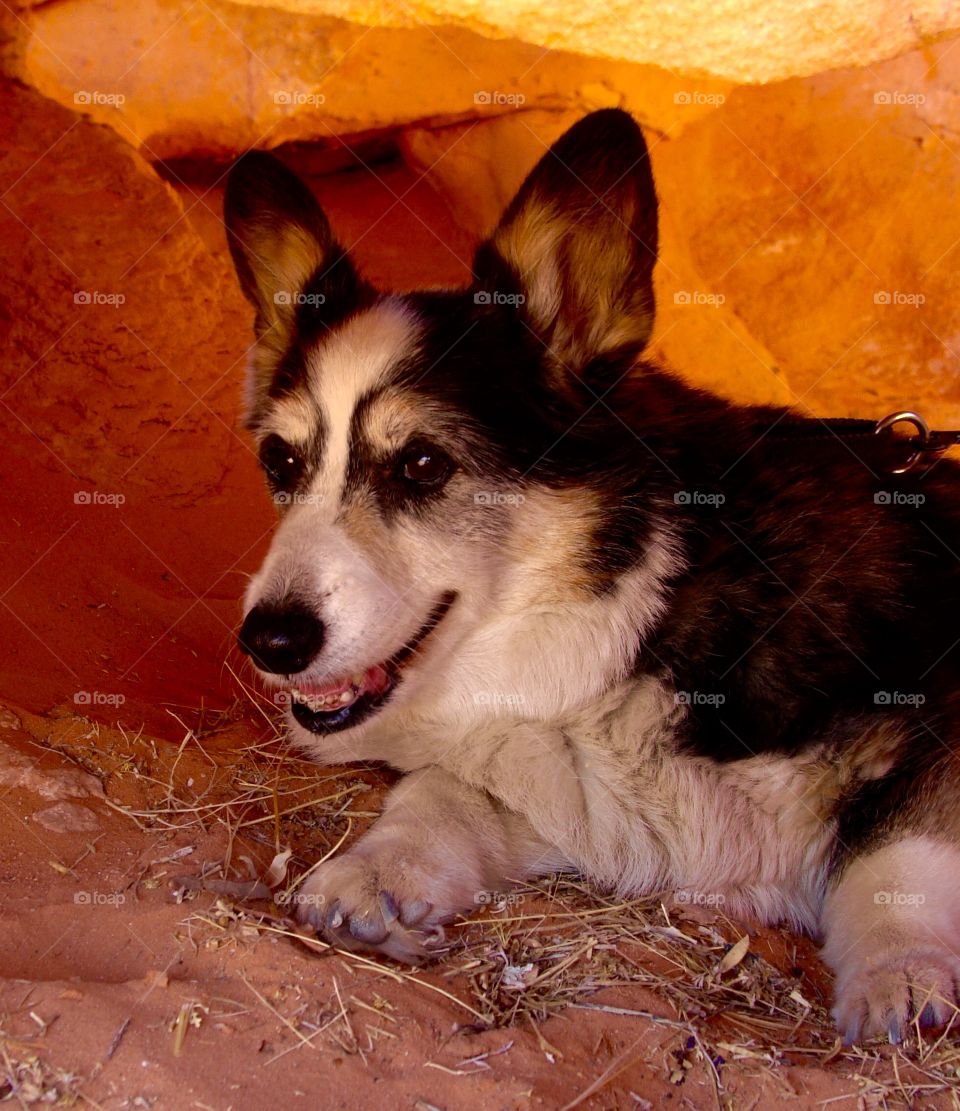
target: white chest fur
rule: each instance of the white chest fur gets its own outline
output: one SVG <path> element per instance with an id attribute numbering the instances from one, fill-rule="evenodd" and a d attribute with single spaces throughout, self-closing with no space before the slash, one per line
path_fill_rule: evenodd
<path id="1" fill-rule="evenodd" d="M 407 767 L 438 764 L 468 783 L 497 797 L 507 808 L 523 815 L 543 838 L 559 848 L 573 867 L 624 896 L 681 891 L 680 897 L 769 921 L 786 921 L 798 928 L 814 929 L 819 911 L 832 839 L 831 806 L 836 793 L 837 770 L 819 749 L 795 758 L 766 755 L 726 764 L 678 752 L 674 732 L 686 711 L 657 679 L 630 680 L 590 707 L 556 722 L 494 720 L 469 730 L 410 728 L 400 744 Z"/>

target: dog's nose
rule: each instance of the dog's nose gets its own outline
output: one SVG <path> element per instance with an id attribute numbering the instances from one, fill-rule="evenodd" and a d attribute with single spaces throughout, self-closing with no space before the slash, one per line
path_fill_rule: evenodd
<path id="1" fill-rule="evenodd" d="M 305 669 L 320 650 L 324 637 L 323 625 L 311 611 L 301 604 L 268 605 L 261 604 L 254 607 L 247 615 L 242 625 L 238 638 L 239 647 L 262 670 L 273 673 L 295 674 Z"/>

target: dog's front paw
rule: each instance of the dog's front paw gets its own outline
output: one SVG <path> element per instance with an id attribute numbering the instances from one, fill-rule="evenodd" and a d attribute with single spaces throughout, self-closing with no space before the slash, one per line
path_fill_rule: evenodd
<path id="1" fill-rule="evenodd" d="M 390 853 L 379 853 L 359 846 L 324 864 L 307 879 L 296 896 L 298 918 L 315 928 L 320 936 L 339 947 L 355 950 L 374 950 L 401 962 L 417 964 L 440 956 L 446 949 L 443 925 L 464 908 L 449 887 L 406 859 L 399 860 Z"/>
<path id="2" fill-rule="evenodd" d="M 960 958 L 943 947 L 919 946 L 884 955 L 866 962 L 860 967 L 850 971 L 836 987 L 836 1002 L 833 1013 L 845 1042 L 851 1044 L 862 1037 L 885 1036 L 895 1045 L 904 1039 L 910 1023 L 916 1018 L 922 1027 L 944 1026 L 955 1013 L 960 997 Z"/>

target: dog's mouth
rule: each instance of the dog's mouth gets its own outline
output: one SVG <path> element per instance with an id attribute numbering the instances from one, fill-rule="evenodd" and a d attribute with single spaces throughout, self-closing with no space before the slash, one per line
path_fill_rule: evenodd
<path id="1" fill-rule="evenodd" d="M 305 729 L 314 733 L 331 733 L 354 727 L 383 707 L 394 693 L 401 679 L 404 667 L 444 618 L 456 599 L 455 592 L 447 592 L 436 604 L 419 630 L 388 660 L 345 678 L 324 683 L 291 683 L 288 688 L 293 718 Z"/>

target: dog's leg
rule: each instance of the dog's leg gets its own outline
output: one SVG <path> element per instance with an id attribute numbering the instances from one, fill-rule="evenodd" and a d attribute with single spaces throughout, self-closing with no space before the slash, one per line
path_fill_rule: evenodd
<path id="1" fill-rule="evenodd" d="M 834 1015 L 847 1042 L 883 1033 L 895 1044 L 903 1039 L 908 1023 L 917 1017 L 921 1025 L 943 1025 L 956 1011 L 960 986 L 960 847 L 948 840 L 925 834 L 890 839 L 884 846 L 849 861 L 827 896 L 823 918 L 825 938 L 824 955 L 836 974 Z"/>
<path id="2" fill-rule="evenodd" d="M 566 865 L 559 851 L 537 836 L 526 819 L 502 807 L 492 796 L 466 785 L 441 768 L 429 768 L 406 776 L 390 795 L 382 817 L 351 849 L 325 863 L 307 879 L 297 896 L 298 915 L 334 943 L 349 948 L 377 949 L 392 958 L 413 963 L 437 954 L 443 943 L 442 923 L 489 900 L 493 892 L 502 891 L 525 878 L 548 873 Z"/>

